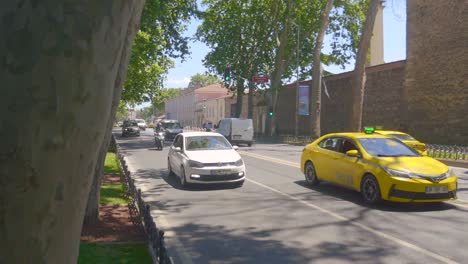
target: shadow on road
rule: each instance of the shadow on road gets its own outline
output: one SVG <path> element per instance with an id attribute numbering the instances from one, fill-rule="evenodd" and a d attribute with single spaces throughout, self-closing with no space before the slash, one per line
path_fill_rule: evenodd
<path id="1" fill-rule="evenodd" d="M 364 203 L 362 199 L 360 194 L 356 191 L 344 188 L 328 183 L 321 182 L 318 186 L 308 186 L 305 180 L 295 181 L 296 184 L 301 186 L 305 188 L 311 189 L 323 195 L 325 195 L 350 202 L 351 202 L 360 206 L 382 211 L 399 212 L 417 212 L 438 211 L 442 211 L 454 209 L 458 209 L 454 204 L 439 202 L 441 203 L 398 203 L 394 202 L 384 201 L 380 204 L 376 205 L 369 205 Z"/>
<path id="2" fill-rule="evenodd" d="M 398 250 L 394 245 L 370 243 L 364 240 L 357 240 L 350 236 L 354 242 L 322 241 L 311 247 L 306 248 L 303 244 L 293 239 L 286 242 L 275 236 L 276 231 L 263 230 L 259 232 L 250 227 L 229 229 L 222 225 L 203 225 L 190 223 L 172 229 L 177 235 L 179 240 L 183 242 L 185 252 L 197 252 L 191 256 L 194 263 L 300 263 L 339 263 L 343 262 L 350 263 L 383 263 L 384 258 L 392 255 Z M 303 232 L 311 231 L 311 227 L 305 226 Z M 347 228 L 341 222 L 335 224 Z"/>

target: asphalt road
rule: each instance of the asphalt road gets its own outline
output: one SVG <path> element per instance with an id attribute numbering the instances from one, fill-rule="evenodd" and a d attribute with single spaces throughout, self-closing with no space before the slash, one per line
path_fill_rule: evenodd
<path id="1" fill-rule="evenodd" d="M 123 150 L 138 186 L 143 191 L 143 197 L 152 207 L 152 213 L 159 227 L 166 231 L 166 244 L 175 263 L 395 263 L 468 263 L 468 169 L 456 169 L 459 179 L 459 201 L 428 205 L 387 203 L 374 207 L 363 205 L 358 193 L 328 184 L 322 184 L 313 188 L 307 187 L 300 171 L 298 162 L 302 147 L 285 145 L 257 144 L 250 148 L 242 146 L 239 150 L 246 164 L 248 179 L 242 188 L 227 186 L 192 187 L 188 190 L 180 189 L 175 179 L 167 176 L 167 148 L 163 151 L 155 150 L 151 129 L 147 129 L 140 137 L 120 138 L 120 133 L 116 133 L 117 140 Z"/>

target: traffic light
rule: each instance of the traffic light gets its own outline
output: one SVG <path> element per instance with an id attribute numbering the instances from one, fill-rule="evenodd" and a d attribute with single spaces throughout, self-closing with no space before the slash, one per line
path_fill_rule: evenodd
<path id="1" fill-rule="evenodd" d="M 224 78 L 223 78 L 225 82 L 227 82 L 231 80 L 231 71 L 230 67 L 226 67 L 224 73 Z"/>
<path id="2" fill-rule="evenodd" d="M 269 114 L 269 116 L 273 116 L 273 112 L 271 111 L 267 114 Z"/>

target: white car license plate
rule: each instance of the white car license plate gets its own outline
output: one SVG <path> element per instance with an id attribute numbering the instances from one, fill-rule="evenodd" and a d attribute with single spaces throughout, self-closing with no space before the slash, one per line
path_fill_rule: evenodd
<path id="1" fill-rule="evenodd" d="M 443 193 L 447 193 L 448 191 L 448 187 L 446 186 L 434 186 L 432 187 L 426 187 L 426 193 L 429 194 Z"/>
<path id="2" fill-rule="evenodd" d="M 241 136 L 239 135 L 234 135 L 233 138 L 234 139 L 239 140 L 237 139 L 241 139 Z"/>
<path id="3" fill-rule="evenodd" d="M 229 170 L 211 170 L 211 175 L 223 175 L 230 174 L 233 173 Z"/>

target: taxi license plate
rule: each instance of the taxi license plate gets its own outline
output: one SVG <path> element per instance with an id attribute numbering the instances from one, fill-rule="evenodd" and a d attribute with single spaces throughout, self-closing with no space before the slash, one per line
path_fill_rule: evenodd
<path id="1" fill-rule="evenodd" d="M 231 174 L 232 172 L 228 170 L 211 170 L 211 175 L 222 175 Z"/>
<path id="2" fill-rule="evenodd" d="M 233 139 L 238 139 L 236 140 L 241 139 L 241 136 L 239 135 L 235 135 L 234 134 Z"/>
<path id="3" fill-rule="evenodd" d="M 448 190 L 447 186 L 434 186 L 432 187 L 426 187 L 426 193 L 428 194 L 443 193 L 447 193 L 448 191 Z"/>

